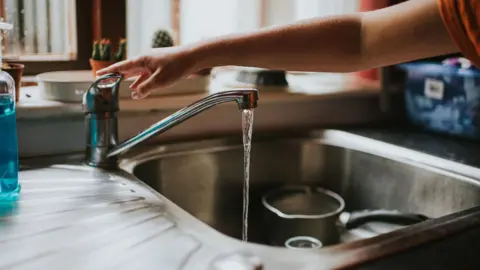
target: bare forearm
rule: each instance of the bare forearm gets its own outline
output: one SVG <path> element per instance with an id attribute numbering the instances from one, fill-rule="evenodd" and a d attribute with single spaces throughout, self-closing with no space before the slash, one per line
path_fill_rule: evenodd
<path id="1" fill-rule="evenodd" d="M 276 69 L 302 71 L 321 71 L 344 72 L 360 68 L 361 62 L 360 48 L 361 40 L 361 14 L 333 17 L 321 19 L 307 20 L 284 26 L 266 28 L 252 33 L 230 35 L 198 44 L 203 66 L 221 66 L 225 65 L 248 66 Z M 345 59 L 349 59 L 347 65 Z"/>
<path id="2" fill-rule="evenodd" d="M 441 19 L 435 0 L 415 0 L 377 11 L 336 16 L 319 19 L 307 20 L 284 26 L 266 28 L 256 32 L 226 36 L 201 43 L 197 47 L 201 60 L 202 68 L 227 65 L 248 66 L 276 69 L 302 71 L 333 72 L 350 72 L 404 62 L 459 51 L 450 39 Z"/>

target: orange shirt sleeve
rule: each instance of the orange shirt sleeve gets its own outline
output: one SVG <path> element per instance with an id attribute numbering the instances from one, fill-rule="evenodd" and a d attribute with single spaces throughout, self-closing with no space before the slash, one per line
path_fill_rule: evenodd
<path id="1" fill-rule="evenodd" d="M 480 67 L 480 0 L 437 0 L 442 18 L 447 29 L 451 37 L 457 45 L 465 57 L 469 59 L 475 66 Z"/>

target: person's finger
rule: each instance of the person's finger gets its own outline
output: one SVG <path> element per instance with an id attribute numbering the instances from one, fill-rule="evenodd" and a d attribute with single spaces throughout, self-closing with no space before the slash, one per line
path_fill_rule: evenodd
<path id="1" fill-rule="evenodd" d="M 146 65 L 145 63 L 146 63 L 145 57 L 141 57 L 134 59 L 121 61 L 111 65 L 107 67 L 96 72 L 97 75 L 104 75 L 108 73 L 112 73 L 116 72 L 121 73 L 134 73 L 139 71 L 143 69 L 145 69 Z"/>
<path id="2" fill-rule="evenodd" d="M 96 74 L 100 76 L 105 74 L 118 72 L 121 73 L 127 73 L 127 72 L 135 67 L 133 61 L 127 60 L 128 61 L 119 62 L 111 65 L 107 67 L 97 71 Z"/>
<path id="3" fill-rule="evenodd" d="M 141 99 L 142 98 L 139 94 L 138 92 L 132 92 L 131 95 L 132 99 Z"/>
<path id="4" fill-rule="evenodd" d="M 148 79 L 148 78 L 150 74 L 146 73 L 142 73 L 130 86 L 130 89 L 135 90 L 136 90 L 137 86 L 143 82 L 147 79 Z"/>
<path id="5" fill-rule="evenodd" d="M 148 96 L 151 92 L 143 93 L 137 92 L 139 91 L 135 91 L 131 93 L 132 98 L 135 99 L 142 99 Z"/>
<path id="6" fill-rule="evenodd" d="M 136 91 L 140 96 L 144 96 L 154 89 L 158 86 L 158 78 L 161 71 L 161 68 L 158 68 L 149 78 L 145 80 L 137 86 Z"/>

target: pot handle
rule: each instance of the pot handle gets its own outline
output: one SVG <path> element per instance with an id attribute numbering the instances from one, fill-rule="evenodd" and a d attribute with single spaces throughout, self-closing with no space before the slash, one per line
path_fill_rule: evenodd
<path id="1" fill-rule="evenodd" d="M 425 221 L 429 219 L 427 216 L 421 214 L 411 213 L 404 213 L 395 211 L 385 210 L 368 210 L 368 211 L 348 213 L 346 212 L 342 213 L 340 217 L 340 221 L 344 226 L 347 230 L 356 228 L 366 223 L 371 222 L 384 222 L 393 224 L 404 225 L 410 225 L 418 223 Z"/>

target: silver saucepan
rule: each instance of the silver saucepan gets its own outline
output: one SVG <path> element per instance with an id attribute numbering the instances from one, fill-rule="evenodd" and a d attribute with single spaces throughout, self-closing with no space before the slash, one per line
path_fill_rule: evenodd
<path id="1" fill-rule="evenodd" d="M 339 243 L 341 231 L 355 228 L 372 221 L 387 222 L 402 225 L 410 225 L 429 219 L 422 215 L 381 210 L 367 211 L 352 213 L 345 212 L 345 202 L 341 196 L 332 191 L 320 187 L 300 186 L 285 186 L 269 192 L 263 196 L 262 201 L 265 208 L 265 214 L 264 233 L 268 244 L 275 246 L 282 246 L 290 248 L 319 248 L 323 246 Z"/>

